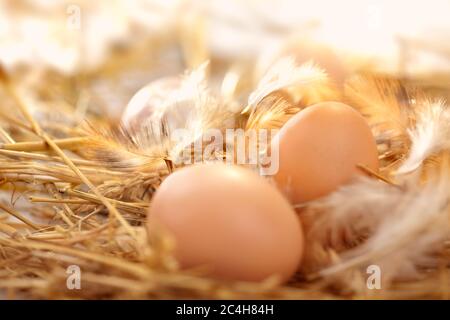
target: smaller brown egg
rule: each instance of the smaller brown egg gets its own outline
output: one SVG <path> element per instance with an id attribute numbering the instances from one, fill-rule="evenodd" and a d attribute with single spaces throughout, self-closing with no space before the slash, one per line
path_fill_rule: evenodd
<path id="1" fill-rule="evenodd" d="M 377 146 L 369 125 L 361 114 L 350 106 L 336 102 L 324 102 L 306 108 L 295 115 L 283 126 L 272 142 L 274 144 L 272 148 L 277 148 L 279 153 L 279 165 L 278 170 L 274 175 L 274 179 L 281 190 L 285 193 L 292 203 L 296 204 L 315 199 L 328 194 L 344 184 L 348 183 L 358 175 L 363 173 L 357 165 L 364 165 L 376 172 L 379 167 Z"/>
<path id="2" fill-rule="evenodd" d="M 277 274 L 282 282 L 288 280 L 298 269 L 303 250 L 303 234 L 299 219 L 287 200 L 274 186 L 251 171 L 237 166 L 221 164 L 203 164 L 188 167 L 178 170 L 165 179 L 154 196 L 149 213 L 148 224 L 149 235 L 156 228 L 161 227 L 171 233 L 176 243 L 175 255 L 182 268 L 205 266 L 212 276 L 223 279 L 249 281 L 259 281 Z"/>

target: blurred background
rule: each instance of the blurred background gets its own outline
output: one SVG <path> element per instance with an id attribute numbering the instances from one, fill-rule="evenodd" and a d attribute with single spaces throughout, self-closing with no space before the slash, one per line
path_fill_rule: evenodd
<path id="1" fill-rule="evenodd" d="M 102 113 L 113 119 L 118 119 L 127 103 L 136 91 L 156 78 L 178 74 L 187 68 L 196 67 L 206 60 L 210 60 L 212 83 L 226 92 L 228 84 L 245 75 L 257 78 L 281 55 L 295 55 L 300 62 L 313 60 L 324 68 L 339 85 L 348 73 L 359 70 L 389 74 L 404 78 L 423 77 L 450 86 L 450 0 L 411 1 L 403 0 L 344 0 L 340 1 L 322 0 L 309 1 L 301 0 L 112 0 L 0 0 L 0 63 L 25 89 L 30 89 L 44 101 L 57 97 L 69 105 L 77 105 L 82 112 L 89 110 Z"/>

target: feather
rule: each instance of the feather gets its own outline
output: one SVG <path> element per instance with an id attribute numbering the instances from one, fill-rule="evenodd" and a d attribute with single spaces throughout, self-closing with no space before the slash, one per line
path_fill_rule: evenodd
<path id="1" fill-rule="evenodd" d="M 124 170 L 141 170 L 148 166 L 152 167 L 155 163 L 162 164 L 170 152 L 170 130 L 175 128 L 169 128 L 168 118 L 173 116 L 173 109 L 182 103 L 191 104 L 194 109 L 198 108 L 205 99 L 206 86 L 205 79 L 207 64 L 206 62 L 198 68 L 184 74 L 179 81 L 174 81 L 171 77 L 170 86 L 163 86 L 165 99 L 161 98 L 163 94 L 159 90 L 149 92 L 157 96 L 145 96 L 146 99 L 156 98 L 159 103 L 154 106 L 139 98 L 137 103 L 129 104 L 124 114 L 125 121 L 118 127 L 104 126 L 95 128 L 87 123 L 83 128 L 86 134 L 91 138 L 92 143 L 81 151 L 85 157 L 104 163 L 109 167 L 120 168 Z M 144 117 L 140 116 L 134 123 L 134 117 L 139 116 L 145 108 L 152 108 L 152 110 L 144 110 Z M 161 89 L 161 81 L 154 85 Z M 183 119 L 184 125 L 189 120 Z M 147 86 L 153 88 L 151 84 Z"/>
<path id="2" fill-rule="evenodd" d="M 362 177 L 353 183 L 342 187 L 336 191 L 325 197 L 311 202 L 305 205 L 300 214 L 306 231 L 306 242 L 307 246 L 305 260 L 302 269 L 306 272 L 315 271 L 330 263 L 329 256 L 325 253 L 330 250 L 340 252 L 361 244 L 366 237 L 372 233 L 389 212 L 391 207 L 395 205 L 402 193 L 398 187 L 367 177 Z"/>
<path id="3" fill-rule="evenodd" d="M 299 66 L 295 63 L 295 59 L 292 57 L 286 57 L 277 61 L 264 75 L 259 82 L 256 89 L 249 95 L 247 108 L 243 112 L 255 108 L 262 100 L 273 92 L 293 86 L 302 86 L 306 87 L 322 85 L 328 81 L 328 78 L 324 70 L 323 70 L 311 62 L 306 63 Z"/>
<path id="4" fill-rule="evenodd" d="M 389 283 L 394 280 L 409 279 L 417 278 L 419 268 L 426 267 L 436 267 L 439 261 L 437 254 L 442 248 L 449 235 L 449 199 L 450 181 L 446 167 L 442 172 L 429 180 L 425 185 L 421 185 L 416 177 L 410 178 L 402 188 L 398 188 L 388 185 L 378 185 L 374 182 L 364 180 L 354 185 L 343 188 L 328 199 L 324 200 L 330 210 L 318 220 L 312 223 L 313 230 L 309 236 L 309 241 L 315 239 L 323 244 L 326 238 L 326 244 L 332 248 L 343 243 L 338 238 L 350 234 L 353 239 L 363 236 L 362 240 L 348 249 L 340 250 L 340 263 L 327 267 L 322 260 L 320 275 L 327 277 L 354 268 L 362 268 L 374 263 L 381 268 L 383 283 Z M 358 192 L 351 195 L 352 201 L 348 201 L 351 190 Z"/>
<path id="5" fill-rule="evenodd" d="M 134 132 L 121 126 L 117 127 L 112 127 L 108 125 L 100 126 L 98 123 L 95 127 L 86 121 L 81 129 L 89 139 L 89 143 L 77 152 L 87 159 L 94 160 L 105 167 L 125 171 L 131 171 L 153 169 L 163 167 L 164 160 L 167 155 L 163 144 L 155 144 L 153 139 L 153 135 L 147 131 Z"/>
<path id="6" fill-rule="evenodd" d="M 246 129 L 275 129 L 279 128 L 292 116 L 301 110 L 290 100 L 288 95 L 282 91 L 276 91 L 263 99 L 256 108 L 252 109 L 246 124 Z"/>
<path id="7" fill-rule="evenodd" d="M 410 124 L 411 114 L 410 101 L 412 96 L 417 94 L 411 90 L 406 88 L 398 81 L 382 79 L 372 76 L 362 75 L 351 78 L 345 85 L 345 96 L 347 103 L 360 111 L 366 118 L 372 130 L 379 148 L 381 158 L 387 158 L 396 160 L 403 156 L 409 145 L 407 130 Z"/>
<path id="8" fill-rule="evenodd" d="M 206 78 L 206 68 L 207 64 L 203 64 L 197 69 L 190 73 L 185 79 L 179 93 L 180 96 L 191 97 L 188 99 L 173 101 L 178 104 L 186 103 L 186 109 L 190 111 L 187 113 L 184 125 L 175 129 L 181 129 L 180 134 L 176 137 L 169 134 L 172 143 L 168 152 L 170 159 L 177 163 L 183 162 L 188 159 L 183 159 L 188 153 L 190 158 L 192 153 L 184 151 L 190 150 L 193 145 L 204 138 L 205 134 L 208 130 L 219 130 L 223 133 L 226 128 L 234 127 L 234 120 L 235 112 L 230 109 L 219 97 L 215 96 L 209 88 Z M 221 141 L 215 141 L 219 144 L 216 149 L 224 149 Z M 203 151 L 203 147 L 199 150 L 194 148 L 194 160 L 196 156 L 195 153 Z M 215 157 L 222 157 L 222 154 Z"/>
<path id="9" fill-rule="evenodd" d="M 209 90 L 206 78 L 207 62 L 195 69 L 185 73 L 173 88 L 165 93 L 165 99 L 160 99 L 161 92 L 156 92 L 161 103 L 151 107 L 155 108 L 139 119 L 139 125 L 130 125 L 130 123 L 123 123 L 118 128 L 85 126 L 85 131 L 92 141 L 91 145 L 82 150 L 85 157 L 104 163 L 108 166 L 128 170 L 144 169 L 147 167 L 154 168 L 156 163 L 158 168 L 168 159 L 177 159 L 184 149 L 191 146 L 196 140 L 201 138 L 205 130 L 209 128 L 220 128 L 227 124 L 224 118 L 230 118 L 232 113 L 222 106 Z M 182 139 L 174 139 L 174 132 L 179 129 L 183 129 Z M 144 108 L 148 108 L 146 101 L 142 101 Z M 185 110 L 184 114 L 180 115 L 179 109 Z M 177 117 L 176 121 L 172 121 L 173 117 Z M 131 115 L 127 111 L 125 115 Z M 136 114 L 140 114 L 139 109 Z"/>
<path id="10" fill-rule="evenodd" d="M 431 155 L 444 149 L 450 148 L 450 111 L 442 99 L 434 102 L 426 101 L 423 102 L 415 108 L 415 116 L 416 122 L 414 126 L 408 129 L 408 133 L 412 144 L 408 156 L 401 166 L 397 171 L 397 174 L 404 174 L 409 173 L 419 168 L 425 159 Z"/>
<path id="11" fill-rule="evenodd" d="M 411 94 L 400 82 L 393 80 L 388 80 L 365 76 L 357 76 L 350 79 L 345 86 L 345 91 L 346 99 L 349 100 L 350 104 L 360 110 L 362 114 L 366 116 L 370 125 L 380 130 L 389 130 L 396 134 L 405 134 L 409 123 L 409 102 Z"/>
<path id="12" fill-rule="evenodd" d="M 292 100 L 291 95 L 285 90 L 295 85 L 303 87 L 313 91 L 327 84 L 328 79 L 324 71 L 316 66 L 312 63 L 307 63 L 300 66 L 296 65 L 292 57 L 288 57 L 280 60 L 271 68 L 267 72 L 260 81 L 257 88 L 250 94 L 247 106 L 242 113 L 250 112 L 246 124 L 246 129 L 279 129 L 292 116 L 302 109 Z"/>

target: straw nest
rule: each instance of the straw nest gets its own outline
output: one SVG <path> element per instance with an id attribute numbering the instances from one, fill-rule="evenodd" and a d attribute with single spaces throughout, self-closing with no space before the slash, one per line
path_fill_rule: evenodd
<path id="1" fill-rule="evenodd" d="M 297 66 L 292 59 L 286 58 L 277 63 L 256 83 L 248 85 L 242 72 L 232 88 L 218 93 L 208 87 L 207 65 L 183 74 L 179 90 L 194 89 L 190 94 L 198 99 L 191 106 L 197 116 L 185 125 L 192 133 L 192 140 L 176 145 L 169 143 L 163 119 L 157 135 L 153 127 L 128 130 L 93 112 L 80 116 L 80 105 L 74 107 L 61 98 L 65 89 L 69 94 L 73 83 L 50 75 L 33 95 L 21 89 L 20 81 L 3 71 L 1 77 L 0 160 L 1 198 L 0 209 L 0 291 L 8 298 L 146 299 L 151 298 L 271 298 L 294 299 L 329 298 L 449 298 L 449 209 L 450 185 L 448 151 L 450 147 L 450 113 L 445 102 L 448 80 L 401 80 L 374 74 L 355 74 L 342 86 L 333 86 L 322 69 L 310 64 Z M 301 271 L 284 286 L 279 286 L 275 277 L 260 283 L 225 282 L 208 278 L 202 269 L 180 271 L 172 254 L 174 244 L 164 233 L 154 234 L 150 244 L 144 223 L 152 195 L 164 178 L 174 169 L 173 157 L 209 128 L 239 127 L 244 129 L 279 128 L 291 116 L 309 104 L 330 99 L 343 101 L 359 109 L 371 125 L 377 141 L 382 168 L 377 174 L 361 166 L 364 177 L 324 198 L 303 205 L 299 213 L 306 230 L 307 253 Z M 367 267 L 374 264 L 382 269 L 381 290 L 370 290 L 367 286 Z M 81 268 L 81 290 L 70 290 L 67 286 L 67 267 L 75 264 Z M 248 101 L 236 98 L 246 92 Z M 56 86 L 60 90 L 57 96 L 52 91 Z M 167 92 L 168 100 L 175 92 Z"/>

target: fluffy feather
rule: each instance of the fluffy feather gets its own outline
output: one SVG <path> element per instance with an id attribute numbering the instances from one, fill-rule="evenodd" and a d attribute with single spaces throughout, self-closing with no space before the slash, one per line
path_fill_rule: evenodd
<path id="1" fill-rule="evenodd" d="M 301 109 L 293 103 L 289 98 L 288 94 L 281 91 L 276 91 L 263 99 L 256 108 L 252 109 L 246 124 L 246 129 L 274 129 L 279 128 L 292 116 L 298 112 Z"/>
<path id="2" fill-rule="evenodd" d="M 409 145 L 407 130 L 410 124 L 411 115 L 410 102 L 410 97 L 415 93 L 404 87 L 399 81 L 379 78 L 372 76 L 362 75 L 351 78 L 345 86 L 345 96 L 348 103 L 360 111 L 366 118 L 373 132 L 380 150 L 380 157 L 394 160 L 398 159 L 404 155 Z"/>
<path id="3" fill-rule="evenodd" d="M 409 124 L 409 109 L 408 107 L 411 94 L 399 81 L 382 79 L 371 76 L 365 76 L 356 76 L 349 80 L 345 87 L 345 94 L 351 105 L 359 109 L 367 118 L 370 124 L 380 130 L 390 130 L 398 134 L 406 133 L 406 130 Z"/>
<path id="4" fill-rule="evenodd" d="M 341 252 L 360 244 L 370 235 L 390 211 L 390 208 L 396 204 L 403 193 L 399 188 L 364 176 L 354 183 L 345 186 L 330 195 L 307 204 L 301 211 L 301 217 L 306 231 L 306 243 L 309 248 L 305 249 L 306 255 L 303 270 L 308 273 L 318 270 L 331 262 L 327 252 L 329 250 L 337 252 Z"/>
<path id="5" fill-rule="evenodd" d="M 415 108 L 415 114 L 416 124 L 411 128 L 407 130 L 412 143 L 408 156 L 396 173 L 403 174 L 416 170 L 422 164 L 424 160 L 432 154 L 440 151 L 444 149 L 450 148 L 450 111 L 442 99 L 434 102 L 426 101 L 423 102 Z"/>
<path id="6" fill-rule="evenodd" d="M 248 106 L 245 111 L 255 107 L 266 97 L 273 92 L 293 86 L 302 86 L 311 88 L 311 86 L 324 85 L 327 81 L 327 76 L 324 70 L 315 65 L 311 62 L 306 63 L 299 66 L 295 63 L 295 59 L 292 57 L 286 57 L 279 60 L 266 72 L 259 82 L 255 90 L 249 95 L 248 102 Z"/>
<path id="7" fill-rule="evenodd" d="M 89 158 L 104 162 L 109 166 L 132 169 L 138 167 L 152 166 L 156 163 L 161 164 L 166 159 L 176 160 L 185 148 L 190 147 L 197 139 L 201 139 L 204 132 L 210 128 L 222 128 L 228 124 L 226 120 L 231 118 L 232 114 L 228 109 L 223 107 L 218 99 L 209 90 L 206 76 L 207 62 L 195 69 L 186 73 L 182 76 L 178 86 L 171 91 L 166 93 L 166 98 L 163 105 L 157 105 L 148 118 L 143 118 L 137 126 L 124 124 L 118 128 L 94 128 L 90 127 L 87 131 L 92 138 L 92 146 L 83 152 Z M 173 134 L 176 129 L 185 129 L 183 136 L 175 141 Z M 169 122 L 172 116 L 177 116 L 176 126 Z M 176 111 L 181 109 L 186 110 L 181 119 Z"/>
<path id="8" fill-rule="evenodd" d="M 112 127 L 107 125 L 103 126 L 98 125 L 95 127 L 86 122 L 82 129 L 89 138 L 90 142 L 77 152 L 87 159 L 93 160 L 105 167 L 126 171 L 144 170 L 147 168 L 154 169 L 154 166 L 161 167 L 164 163 L 164 159 L 168 154 L 163 144 L 154 144 L 154 135 L 148 131 L 132 131 L 121 126 L 117 127 Z"/>
<path id="9" fill-rule="evenodd" d="M 305 221 L 310 224 L 307 242 L 320 243 L 322 247 L 340 251 L 339 262 L 330 267 L 325 267 L 332 261 L 325 259 L 318 261 L 314 255 L 307 256 L 309 268 L 323 269 L 319 272 L 323 276 L 330 276 L 354 268 L 363 268 L 371 264 L 376 264 L 381 268 L 383 283 L 389 283 L 393 280 L 418 278 L 418 267 L 435 267 L 439 262 L 437 254 L 450 234 L 448 204 L 450 192 L 450 182 L 447 168 L 442 171 L 423 186 L 416 177 L 410 179 L 400 188 L 364 179 L 356 184 L 345 187 L 316 204 L 312 204 L 310 208 L 322 209 L 322 215 L 313 220 L 311 216 Z M 353 201 L 348 201 L 350 196 Z"/>
<path id="10" fill-rule="evenodd" d="M 169 152 L 169 157 L 177 162 L 182 160 L 183 152 L 186 148 L 191 149 L 191 146 L 197 141 L 204 138 L 204 134 L 208 129 L 222 130 L 226 128 L 234 127 L 234 113 L 219 97 L 215 96 L 209 88 L 206 77 L 206 65 L 204 64 L 187 76 L 180 90 L 185 93 L 179 93 L 182 95 L 186 94 L 191 96 L 192 100 L 188 99 L 184 101 L 174 103 L 188 103 L 186 107 L 189 111 L 186 118 L 185 125 L 179 129 L 185 129 L 183 137 L 170 146 Z M 220 150 L 224 147 L 220 144 Z M 200 150 L 194 149 L 194 153 Z"/>

